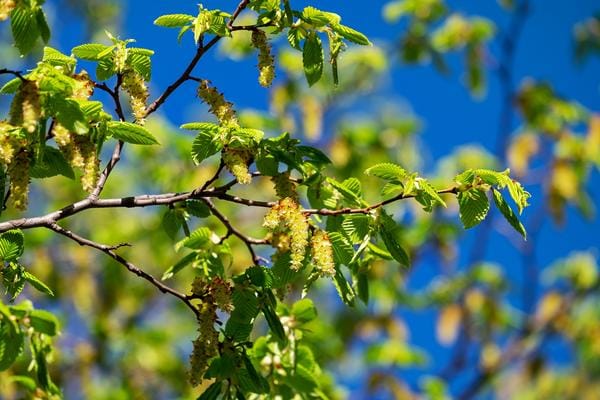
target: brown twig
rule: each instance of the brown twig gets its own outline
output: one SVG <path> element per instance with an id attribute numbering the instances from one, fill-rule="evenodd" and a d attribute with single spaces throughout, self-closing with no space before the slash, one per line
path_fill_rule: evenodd
<path id="1" fill-rule="evenodd" d="M 124 243 L 113 246 L 104 245 L 83 237 L 73 232 L 63 228 L 54 222 L 45 226 L 49 229 L 74 241 L 82 246 L 87 246 L 99 250 L 108 255 L 125 267 L 131 272 L 149 282 L 157 288 L 163 293 L 168 293 L 178 298 L 186 304 L 186 306 L 192 310 L 197 317 L 199 316 L 199 311 L 191 302 L 187 296 L 164 284 L 148 273 L 144 271 L 115 252 L 116 249 L 125 246 L 129 246 L 129 244 Z"/>

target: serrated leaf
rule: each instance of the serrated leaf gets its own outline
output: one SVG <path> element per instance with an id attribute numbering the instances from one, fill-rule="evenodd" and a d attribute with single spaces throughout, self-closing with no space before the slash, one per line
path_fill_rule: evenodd
<path id="1" fill-rule="evenodd" d="M 0 259 L 6 262 L 14 261 L 18 259 L 23 253 L 24 249 L 24 236 L 21 230 L 11 230 L 6 232 L 5 232 L 0 235 Z"/>
<path id="2" fill-rule="evenodd" d="M 354 43 L 361 45 L 369 45 L 371 44 L 367 37 L 362 33 L 351 28 L 347 26 L 339 24 L 331 24 L 331 28 L 337 33 L 346 39 Z"/>
<path id="3" fill-rule="evenodd" d="M 458 193 L 459 215 L 464 227 L 468 229 L 477 225 L 485 219 L 489 210 L 489 201 L 485 190 L 478 189 L 474 189 Z"/>
<path id="4" fill-rule="evenodd" d="M 127 58 L 126 64 L 130 66 L 138 73 L 142 76 L 145 81 L 149 81 L 151 77 L 151 60 L 149 56 L 141 54 L 134 54 L 130 53 Z"/>
<path id="5" fill-rule="evenodd" d="M 205 245 L 205 244 L 209 243 L 212 233 L 210 229 L 205 227 L 200 227 L 193 232 L 187 237 L 182 240 L 175 245 L 176 251 L 179 251 L 182 247 L 186 247 L 192 249 L 198 249 Z"/>
<path id="6" fill-rule="evenodd" d="M 48 295 L 53 296 L 55 296 L 53 292 L 47 285 L 34 275 L 30 273 L 27 271 L 23 271 L 22 275 L 25 280 L 39 291 Z"/>
<path id="7" fill-rule="evenodd" d="M 98 80 L 103 81 L 108 79 L 116 74 L 115 65 L 113 59 L 109 57 L 105 58 L 99 60 L 96 68 L 96 76 Z"/>
<path id="8" fill-rule="evenodd" d="M 333 282 L 338 294 L 343 302 L 351 307 L 354 306 L 354 302 L 355 294 L 352 287 L 341 272 L 339 268 L 336 265 L 336 273 L 334 276 Z"/>
<path id="9" fill-rule="evenodd" d="M 110 121 L 107 126 L 108 128 L 108 133 L 114 138 L 132 144 L 149 145 L 160 144 L 147 129 L 139 125 L 127 122 L 114 121 Z"/>
<path id="10" fill-rule="evenodd" d="M 219 399 L 220 393 L 221 395 L 222 385 L 222 381 L 216 381 L 209 386 L 197 399 L 198 400 L 215 400 Z"/>
<path id="11" fill-rule="evenodd" d="M 338 232 L 327 232 L 332 245 L 335 264 L 340 264 L 349 265 L 352 259 L 354 254 L 354 250 L 351 244 Z"/>
<path id="12" fill-rule="evenodd" d="M 320 80 L 323 70 L 324 56 L 321 39 L 313 31 L 305 40 L 303 48 L 303 65 L 306 78 L 310 87 Z"/>
<path id="13" fill-rule="evenodd" d="M 407 176 L 407 172 L 401 167 L 395 164 L 389 163 L 381 163 L 373 166 L 369 168 L 365 171 L 365 174 L 377 177 L 386 180 L 396 182 L 402 182 Z"/>
<path id="14" fill-rule="evenodd" d="M 181 228 L 184 221 L 185 221 L 182 215 L 180 210 L 168 209 L 163 215 L 161 222 L 161 225 L 163 229 L 172 240 L 176 239 L 177 234 Z"/>
<path id="15" fill-rule="evenodd" d="M 418 185 L 420 190 L 421 190 L 426 194 L 433 200 L 441 205 L 447 208 L 446 204 L 438 193 L 436 189 L 426 180 L 422 178 L 417 178 L 416 182 Z"/>
<path id="16" fill-rule="evenodd" d="M 48 25 L 47 20 L 42 8 L 39 6 L 35 12 L 35 17 L 38 30 L 41 37 L 44 43 L 48 43 L 50 39 L 51 34 L 50 29 Z"/>
<path id="17" fill-rule="evenodd" d="M 43 50 L 43 56 L 42 61 L 50 64 L 54 66 L 64 66 L 73 67 L 76 63 L 76 58 L 70 57 L 51 47 L 46 46 Z"/>
<path id="18" fill-rule="evenodd" d="M 329 17 L 323 12 L 311 6 L 308 6 L 303 9 L 301 16 L 302 19 L 310 24 L 314 25 L 316 27 L 321 27 L 327 25 L 330 21 Z"/>
<path id="19" fill-rule="evenodd" d="M 345 185 L 331 178 L 327 178 L 327 182 L 337 190 L 345 199 L 351 203 L 356 205 L 360 205 L 362 201 L 357 195 L 357 194 L 350 189 Z"/>
<path id="20" fill-rule="evenodd" d="M 24 344 L 24 336 L 15 324 L 13 324 L 8 321 L 11 316 L 4 305 L 0 305 L 5 312 L 2 312 L 2 320 L 0 320 L 0 371 L 3 371 L 11 367 L 11 366 L 23 350 Z"/>
<path id="21" fill-rule="evenodd" d="M 287 38 L 289 45 L 297 50 L 302 51 L 301 45 L 301 41 L 305 38 L 304 34 L 301 29 L 297 28 L 290 28 L 287 35 Z"/>
<path id="22" fill-rule="evenodd" d="M 187 123 L 180 126 L 181 129 L 191 130 L 204 132 L 208 133 L 215 134 L 217 133 L 219 129 L 219 125 L 213 123 L 207 122 L 190 122 L 192 123 Z"/>
<path id="23" fill-rule="evenodd" d="M 22 55 L 25 55 L 31 51 L 35 45 L 36 41 L 40 37 L 40 33 L 35 11 L 33 9 L 26 7 L 16 7 L 11 14 L 11 28 L 15 45 L 19 50 Z"/>
<path id="24" fill-rule="evenodd" d="M 46 178 L 61 175 L 74 180 L 75 176 L 72 168 L 59 150 L 50 146 L 45 146 L 43 152 L 43 158 L 41 161 L 37 161 L 30 170 L 30 176 L 33 178 Z"/>
<path id="25" fill-rule="evenodd" d="M 379 233 L 388 251 L 393 258 L 403 266 L 407 267 L 410 266 L 410 260 L 408 255 L 402 247 L 398 241 L 395 231 L 387 222 L 383 222 L 385 223 L 380 224 Z"/>
<path id="26" fill-rule="evenodd" d="M 504 199 L 501 193 L 494 188 L 492 191 L 494 201 L 497 207 L 508 223 L 519 233 L 526 239 L 526 232 L 525 228 L 519 220 L 517 216 L 510 207 Z"/>
<path id="27" fill-rule="evenodd" d="M 273 335 L 284 347 L 287 342 L 287 337 L 285 331 L 281 322 L 274 309 L 270 306 L 265 304 L 262 308 L 263 314 L 271 331 Z"/>
<path id="28" fill-rule="evenodd" d="M 89 43 L 74 47 L 71 51 L 74 56 L 80 59 L 88 60 L 92 61 L 96 61 L 99 59 L 98 55 L 105 51 L 112 46 L 108 46 L 103 44 L 95 43 Z"/>
<path id="29" fill-rule="evenodd" d="M 223 147 L 222 143 L 214 140 L 214 135 L 201 130 L 194 140 L 192 144 L 192 158 L 196 164 L 200 164 L 203 160 L 215 154 L 220 151 Z"/>
<path id="30" fill-rule="evenodd" d="M 192 23 L 194 19 L 193 15 L 183 14 L 166 14 L 168 15 L 163 15 L 154 20 L 153 24 L 158 26 L 165 27 L 182 27 Z"/>

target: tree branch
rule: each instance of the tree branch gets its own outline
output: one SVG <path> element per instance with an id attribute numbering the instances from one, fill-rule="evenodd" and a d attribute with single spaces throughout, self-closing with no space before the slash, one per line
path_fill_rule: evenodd
<path id="1" fill-rule="evenodd" d="M 199 317 L 199 311 L 191 302 L 187 296 L 164 284 L 150 274 L 144 271 L 115 252 L 114 250 L 124 246 L 129 246 L 129 244 L 124 243 L 113 246 L 106 245 L 92 241 L 62 227 L 55 223 L 52 223 L 45 226 L 49 229 L 78 243 L 79 245 L 94 248 L 108 255 L 125 267 L 129 271 L 151 283 L 163 293 L 173 295 L 182 301 L 186 306 L 192 310 L 197 317 Z"/>

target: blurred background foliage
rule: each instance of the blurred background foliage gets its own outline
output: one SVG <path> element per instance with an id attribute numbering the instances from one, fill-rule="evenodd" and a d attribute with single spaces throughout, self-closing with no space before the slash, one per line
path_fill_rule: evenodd
<path id="1" fill-rule="evenodd" d="M 509 168 L 535 196 L 527 215 L 528 242 L 522 242 L 498 217 L 485 222 L 470 237 L 460 226 L 455 203 L 448 197 L 449 208 L 426 214 L 416 202 L 396 202 L 389 210 L 402 225 L 401 237 L 414 262 L 408 271 L 393 262 L 375 261 L 365 271 L 369 281 L 369 302 L 350 308 L 341 303 L 330 284 L 318 281 L 312 290 L 319 316 L 303 329 L 303 338 L 324 370 L 320 378 L 323 391 L 333 398 L 473 398 L 485 393 L 493 397 L 521 399 L 561 398 L 595 399 L 600 391 L 600 308 L 597 249 L 578 249 L 549 265 L 539 265 L 539 234 L 550 224 L 567 225 L 578 212 L 598 228 L 594 213 L 598 202 L 589 180 L 597 183 L 600 153 L 600 112 L 560 95 L 548 81 L 513 76 L 513 61 L 523 25 L 536 8 L 527 0 L 502 1 L 503 15 L 501 22 L 482 15 L 466 15 L 444 0 L 396 0 L 379 4 L 383 22 L 397 28 L 395 36 L 375 39 L 372 47 L 348 48 L 339 59 L 340 86 L 334 88 L 330 75 L 309 89 L 305 83 L 300 54 L 276 42 L 277 79 L 268 93 L 268 106 L 239 108 L 241 125 L 261 129 L 274 136 L 286 131 L 323 149 L 333 162 L 327 172 L 339 180 L 359 175 L 367 200 L 379 200 L 380 183 L 362 173 L 375 162 L 394 161 L 409 170 L 425 171 L 440 188 L 449 185 L 456 174 L 468 168 Z M 40 308 L 56 312 L 62 324 L 50 366 L 53 381 L 64 390 L 65 398 L 108 399 L 156 398 L 195 398 L 208 384 L 192 390 L 187 380 L 188 359 L 197 327 L 186 309 L 102 255 L 41 229 L 26 231 L 27 251 L 22 262 L 56 292 L 53 298 L 28 289 L 24 296 Z M 420 132 L 426 121 L 415 113 L 408 102 L 388 97 L 382 88 L 412 63 L 426 69 L 429 63 L 442 75 L 456 69 L 455 55 L 460 56 L 460 80 L 477 102 L 492 88 L 503 93 L 499 120 L 489 121 L 489 131 L 472 136 L 472 144 L 455 143 L 456 150 L 433 162 Z M 192 138 L 177 129 L 168 112 L 149 118 L 146 125 L 163 146 L 128 148 L 123 161 L 108 182 L 104 195 L 110 197 L 189 190 L 213 175 L 217 158 L 196 167 L 189 156 Z M 65 226 L 101 243 L 133 243 L 121 253 L 157 277 L 179 258 L 161 224 L 166 209 L 156 208 L 90 210 L 65 222 Z M 83 32 L 87 41 L 103 41 L 104 29 L 117 33 L 136 15 L 121 13 L 121 1 L 46 1 L 57 45 L 73 29 Z M 78 182 L 56 177 L 33 182 L 29 214 L 36 215 L 58 209 L 83 196 Z M 600 53 L 600 21 L 593 15 L 573 27 L 573 53 L 563 55 L 581 63 L 592 62 Z M 240 62 L 235 68 L 253 69 L 255 54 L 246 31 L 222 41 L 214 55 L 220 63 Z M 264 237 L 262 209 L 218 204 L 239 229 L 254 237 Z M 0 375 L 0 398 L 23 398 L 23 387 L 10 376 L 26 374 L 27 357 Z M 38 54 L 20 60 L 3 26 L 0 56 L 6 67 L 26 69 Z M 243 244 L 233 237 L 227 274 L 234 275 L 252 264 Z M 254 184 L 235 191 L 243 197 L 272 200 L 276 197 L 269 179 L 257 178 Z M 173 278 L 173 286 L 186 293 L 196 272 L 187 268 Z M 215 217 L 190 220 L 190 229 L 206 225 L 221 235 L 225 233 Z M 238 90 L 256 90 L 250 83 L 209 69 L 217 81 L 233 79 Z M 486 148 L 476 143 L 480 135 L 498 135 L 497 147 Z M 200 120 L 210 119 L 203 104 L 195 108 Z M 252 337 L 260 337 L 267 329 L 263 321 Z M 6 210 L 3 219 L 19 217 L 14 211 Z M 298 300 L 302 288 L 294 288 L 292 300 Z M 512 275 L 521 268 L 524 281 Z M 520 268 L 508 268 L 504 263 L 520 264 Z M 3 113 L 9 103 L 0 98 Z M 165 33 L 159 40 L 175 41 Z M 171 4 L 167 12 L 179 12 Z M 497 77 L 499 84 L 487 84 Z"/>

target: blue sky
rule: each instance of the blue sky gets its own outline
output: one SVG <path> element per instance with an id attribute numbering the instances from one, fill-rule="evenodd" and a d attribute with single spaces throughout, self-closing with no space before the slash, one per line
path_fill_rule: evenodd
<path id="1" fill-rule="evenodd" d="M 489 75 L 488 95 L 480 100 L 474 100 L 460 82 L 461 65 L 458 58 L 451 58 L 452 76 L 441 76 L 430 66 L 403 66 L 397 62 L 387 86 L 381 89 L 383 95 L 407 102 L 423 122 L 422 140 L 429 148 L 429 160 L 433 161 L 449 153 L 457 146 L 469 143 L 481 143 L 489 149 L 494 147 L 500 103 L 499 87 L 495 76 Z M 600 111 L 600 58 L 591 59 L 579 66 L 574 65 L 572 35 L 573 25 L 600 10 L 598 0 L 580 0 L 567 3 L 557 0 L 535 0 L 516 53 L 515 76 L 517 84 L 527 77 L 550 81 L 561 95 L 578 101 L 590 110 Z M 155 26 L 151 23 L 157 16 L 168 13 L 195 13 L 196 2 L 184 0 L 164 1 L 131 0 L 126 3 L 122 13 L 123 31 L 117 33 L 123 38 L 134 38 L 138 40 L 137 46 L 155 49 L 152 86 L 155 94 L 159 93 L 182 71 L 193 54 L 193 44 L 189 37 L 180 46 L 175 41 L 176 32 Z M 236 63 L 218 56 L 212 56 L 202 61 L 195 75 L 212 80 L 238 107 L 266 108 L 267 93 L 257 86 L 254 62 Z M 579 214 L 570 211 L 564 227 L 558 228 L 550 222 L 546 223 L 541 234 L 537 252 L 540 264 L 544 265 L 575 250 L 596 249 L 600 246 L 600 224 L 586 222 Z M 315 6 L 342 14 L 345 23 L 367 34 L 374 42 L 398 37 L 403 24 L 389 25 L 382 21 L 381 8 L 385 2 L 346 1 L 342 2 L 313 1 Z M 507 15 L 494 0 L 466 1 L 448 1 L 452 8 L 467 15 L 478 14 L 494 20 L 501 30 L 508 23 Z M 488 250 L 488 258 L 506 265 L 506 272 L 517 280 L 521 280 L 519 256 L 505 238 L 495 237 L 493 246 Z M 163 111 L 175 125 L 185 122 L 191 112 L 188 103 L 195 89 L 190 84 L 174 95 Z M 51 45 L 65 52 L 83 41 L 82 27 L 78 22 L 66 27 L 52 40 Z M 433 339 L 431 315 L 413 316 L 417 328 L 423 330 L 424 335 L 413 335 L 415 344 L 428 348 Z M 600 176 L 594 171 L 589 187 L 596 206 L 600 208 Z M 234 9 L 236 2 L 212 1 L 205 2 L 207 8 L 219 7 L 225 10 Z M 65 17 L 55 9 L 51 13 L 56 27 Z M 467 246 L 477 232 L 466 236 Z M 492 53 L 497 53 L 497 44 L 491 46 Z M 431 277 L 425 274 L 421 278 L 425 281 Z M 48 5 L 51 9 L 55 2 L 49 0 Z"/>

